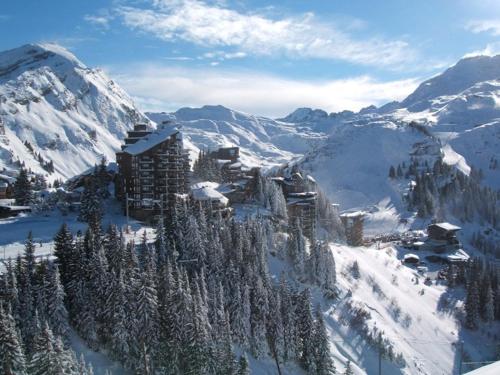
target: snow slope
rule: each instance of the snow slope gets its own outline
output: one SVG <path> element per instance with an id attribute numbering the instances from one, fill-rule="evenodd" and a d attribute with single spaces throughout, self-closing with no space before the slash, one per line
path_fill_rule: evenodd
<path id="1" fill-rule="evenodd" d="M 251 115 L 229 109 L 222 106 L 207 106 L 200 108 L 183 108 L 173 113 L 146 113 L 150 119 L 158 124 L 169 123 L 173 126 L 180 126 L 186 140 L 192 144 L 198 149 L 215 149 L 219 147 L 239 146 L 242 162 L 248 166 L 259 166 L 268 167 L 284 163 L 304 154 L 309 148 L 325 138 L 325 134 L 306 125 L 302 126 L 258 116 Z"/>
<path id="2" fill-rule="evenodd" d="M 0 53 L 0 116 L 5 128 L 5 135 L 0 136 L 0 170 L 4 168 L 13 173 L 18 167 L 10 162 L 20 160 L 37 173 L 47 173 L 23 144 L 27 140 L 46 161 L 53 160 L 55 172 L 47 179 L 69 178 L 91 167 L 104 156 L 109 160 L 114 160 L 114 154 L 126 132 L 136 121 L 148 121 L 138 110 L 128 95 L 99 69 L 89 69 L 68 51 L 58 45 L 42 44 L 31 44 Z"/>
<path id="3" fill-rule="evenodd" d="M 443 157 L 445 162 L 468 174 L 472 167 L 483 170 L 484 183 L 495 188 L 500 188 L 500 167 L 492 167 L 500 156 L 500 55 L 494 57 L 480 56 L 461 60 L 443 73 L 424 82 L 410 95 L 400 103 L 394 102 L 380 108 L 370 107 L 355 114 L 347 112 L 331 114 L 326 118 L 317 111 L 300 109 L 285 118 L 298 124 L 311 126 L 311 121 L 322 124 L 323 129 L 327 129 L 329 135 L 327 140 L 304 156 L 299 164 L 315 177 L 335 202 L 339 203 L 343 209 L 358 208 L 378 204 L 385 199 L 389 199 L 389 207 L 401 208 L 401 195 L 406 187 L 395 186 L 387 177 L 390 166 L 409 161 L 412 156 L 426 157 L 430 163 L 438 157 Z M 412 121 L 420 126 L 409 126 Z"/>

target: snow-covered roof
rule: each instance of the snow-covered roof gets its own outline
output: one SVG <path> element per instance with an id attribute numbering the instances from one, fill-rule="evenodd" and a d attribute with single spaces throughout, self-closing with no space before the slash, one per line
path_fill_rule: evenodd
<path id="1" fill-rule="evenodd" d="M 15 182 L 15 178 L 7 175 L 5 174 L 0 174 L 0 180 L 2 180 L 12 184 L 13 183 Z"/>
<path id="2" fill-rule="evenodd" d="M 0 205 L 1 208 L 5 208 L 11 211 L 32 210 L 30 206 L 24 206 L 6 205 Z"/>
<path id="3" fill-rule="evenodd" d="M 353 212 L 346 212 L 341 214 L 340 217 L 350 218 L 354 218 L 366 215 L 364 211 L 355 211 Z"/>
<path id="4" fill-rule="evenodd" d="M 441 222 L 443 223 L 438 223 L 432 224 L 442 229 L 449 231 L 457 231 L 461 229 L 461 227 L 456 226 L 452 224 L 445 222 Z"/>
<path id="5" fill-rule="evenodd" d="M 316 183 L 316 180 L 310 175 L 308 175 L 306 176 L 308 180 L 314 183 Z"/>
<path id="6" fill-rule="evenodd" d="M 198 189 L 206 187 L 210 187 L 211 188 L 216 189 L 219 187 L 219 183 L 211 181 L 203 181 L 201 182 L 195 183 L 190 186 L 191 189 Z"/>
<path id="7" fill-rule="evenodd" d="M 229 201 L 225 196 L 217 191 L 211 187 L 207 186 L 191 190 L 191 194 L 194 199 L 200 201 L 217 201 L 224 205 L 227 205 Z"/>
<path id="8" fill-rule="evenodd" d="M 447 256 L 447 259 L 452 262 L 463 261 L 467 261 L 470 257 L 464 250 L 460 249 L 454 253 Z"/>
<path id="9" fill-rule="evenodd" d="M 177 128 L 161 128 L 150 134 L 142 138 L 137 142 L 126 147 L 126 148 L 122 151 L 132 155 L 137 155 L 142 153 L 163 142 L 171 136 L 179 132 Z"/>
<path id="10" fill-rule="evenodd" d="M 411 259 L 419 260 L 420 259 L 418 255 L 411 253 L 404 255 L 404 259 L 405 261 Z"/>

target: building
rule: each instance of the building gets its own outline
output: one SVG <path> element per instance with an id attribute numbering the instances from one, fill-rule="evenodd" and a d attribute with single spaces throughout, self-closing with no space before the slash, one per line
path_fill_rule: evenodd
<path id="1" fill-rule="evenodd" d="M 287 214 L 291 220 L 298 218 L 301 222 L 304 235 L 314 241 L 316 231 L 317 219 L 317 194 L 314 188 L 315 182 L 313 178 L 309 176 L 303 177 L 300 172 L 294 172 L 288 177 L 274 177 L 273 181 L 281 187 L 287 203 Z"/>
<path id="2" fill-rule="evenodd" d="M 355 212 L 349 212 L 341 214 L 340 217 L 345 230 L 346 236 L 346 241 L 348 245 L 353 246 L 363 246 L 363 232 L 365 213 L 361 211 L 357 211 Z"/>
<path id="3" fill-rule="evenodd" d="M 300 193 L 291 193 L 286 197 L 287 205 L 287 213 L 290 220 L 292 222 L 297 219 L 301 221 L 303 234 L 311 240 L 315 238 L 317 213 L 316 204 L 316 192 L 302 192 Z"/>
<path id="4" fill-rule="evenodd" d="M 221 185 L 217 183 L 209 181 L 197 183 L 191 186 L 189 195 L 192 200 L 200 204 L 208 212 L 214 214 L 221 213 L 221 217 L 226 217 L 231 216 L 232 210 L 229 206 L 229 199 L 216 189 Z"/>
<path id="5" fill-rule="evenodd" d="M 152 132 L 145 124 L 135 125 L 134 130 L 129 131 L 121 152 L 116 153 L 118 168 L 116 180 L 116 197 L 123 202 L 124 208 L 127 214 L 139 220 L 151 222 L 155 221 L 161 213 L 165 213 L 170 210 L 179 198 L 185 198 L 188 192 L 189 172 L 190 168 L 188 154 L 184 151 L 181 132 L 170 127 L 162 127 Z"/>
<path id="6" fill-rule="evenodd" d="M 440 241 L 444 241 L 448 244 L 458 244 L 458 241 L 456 235 L 461 228 L 446 222 L 438 223 L 429 225 L 427 229 L 429 239 Z"/>
<path id="7" fill-rule="evenodd" d="M 223 182 L 234 182 L 242 178 L 244 174 L 242 170 L 242 165 L 239 158 L 239 147 L 227 147 L 221 148 L 215 151 L 209 152 L 208 157 L 216 161 L 221 173 L 221 177 Z"/>
<path id="8" fill-rule="evenodd" d="M 8 190 L 9 186 L 7 182 L 2 182 L 0 179 L 0 199 L 4 199 L 8 198 Z"/>
<path id="9" fill-rule="evenodd" d="M 428 226 L 427 231 L 428 237 L 426 241 L 426 247 L 432 250 L 436 253 L 443 253 L 451 251 L 455 251 L 460 249 L 460 243 L 457 238 L 457 232 L 462 228 L 445 222 L 440 223 L 435 223 Z"/>

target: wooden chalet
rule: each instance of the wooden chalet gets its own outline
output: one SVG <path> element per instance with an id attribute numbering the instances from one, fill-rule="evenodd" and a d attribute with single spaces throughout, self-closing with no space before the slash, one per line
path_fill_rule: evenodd
<path id="1" fill-rule="evenodd" d="M 428 237 L 426 242 L 426 246 L 432 250 L 437 253 L 442 253 L 450 251 L 454 251 L 460 249 L 460 243 L 457 237 L 457 233 L 461 228 L 452 224 L 445 222 L 437 223 L 428 225 L 427 231 Z"/>
<path id="2" fill-rule="evenodd" d="M 179 131 L 170 127 L 163 127 L 153 131 L 144 124 L 138 124 L 129 132 L 121 151 L 116 154 L 118 169 L 116 181 L 116 197 L 123 202 L 124 208 L 130 216 L 139 220 L 151 222 L 155 221 L 162 212 L 166 214 L 171 209 L 178 199 L 184 199 L 188 191 L 188 183 L 190 166 L 188 154 L 183 150 L 182 136 Z"/>

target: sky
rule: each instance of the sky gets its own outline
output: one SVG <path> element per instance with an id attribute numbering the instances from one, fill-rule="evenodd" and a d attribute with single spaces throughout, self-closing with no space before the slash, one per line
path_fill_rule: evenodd
<path id="1" fill-rule="evenodd" d="M 140 109 L 147 111 L 172 111 L 185 106 L 197 107 L 207 104 L 218 104 L 249 113 L 274 117 L 284 116 L 299 107 L 321 108 L 329 112 L 360 109 L 371 104 L 380 105 L 393 100 L 401 100 L 415 89 L 420 82 L 444 70 L 465 56 L 500 53 L 500 0 L 310 0 L 306 1 L 286 0 L 275 2 L 256 0 L 74 0 L 4 0 L 0 9 L 0 50 L 11 49 L 27 43 L 57 43 L 69 49 L 88 67 L 101 67 L 133 97 Z"/>

